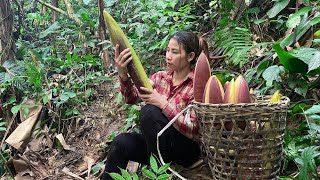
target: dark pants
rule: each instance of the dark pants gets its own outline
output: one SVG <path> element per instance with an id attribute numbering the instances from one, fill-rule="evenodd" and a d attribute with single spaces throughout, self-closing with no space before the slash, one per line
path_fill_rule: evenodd
<path id="1" fill-rule="evenodd" d="M 105 167 L 105 171 L 102 178 L 104 180 L 112 179 L 107 173 L 113 172 L 120 173 L 120 168 L 125 169 L 129 160 L 141 163 L 142 164 L 149 164 L 149 159 L 151 154 L 158 156 L 157 149 L 157 133 L 169 122 L 167 117 L 162 112 L 160 108 L 152 105 L 146 105 L 141 109 L 140 116 L 140 121 L 142 134 L 126 133 L 121 134 L 116 137 L 111 144 L 108 155 Z M 171 164 L 178 164 L 186 167 L 192 165 L 196 161 L 197 161 L 200 155 L 200 148 L 198 143 L 186 137 L 180 133 L 172 126 L 159 137 L 160 151 L 163 158 L 166 163 L 171 162 Z"/>

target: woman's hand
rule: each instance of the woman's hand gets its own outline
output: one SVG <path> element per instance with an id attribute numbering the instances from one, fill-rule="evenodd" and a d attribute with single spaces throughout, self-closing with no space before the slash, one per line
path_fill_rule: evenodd
<path id="1" fill-rule="evenodd" d="M 160 108 L 164 106 L 164 105 L 168 103 L 167 99 L 166 99 L 161 95 L 154 89 L 155 90 L 150 90 L 144 87 L 140 87 L 141 90 L 145 92 L 144 94 L 139 94 L 139 96 L 142 100 L 148 104 L 151 104 L 156 106 Z"/>
<path id="2" fill-rule="evenodd" d="M 127 80 L 128 78 L 128 74 L 127 76 L 128 71 L 127 66 L 132 59 L 131 52 L 129 48 L 128 48 L 124 50 L 120 53 L 119 52 L 119 46 L 120 45 L 116 44 L 115 53 L 115 64 L 118 70 L 118 73 L 120 77 L 122 80 Z"/>

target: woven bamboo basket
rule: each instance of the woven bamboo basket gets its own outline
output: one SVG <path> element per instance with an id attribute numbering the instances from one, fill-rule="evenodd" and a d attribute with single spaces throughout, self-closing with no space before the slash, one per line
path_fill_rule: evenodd
<path id="1" fill-rule="evenodd" d="M 204 150 L 207 155 L 210 168 L 214 179 L 220 180 L 231 179 L 278 179 L 280 170 L 281 162 L 283 159 L 283 145 L 284 131 L 286 124 L 286 118 L 287 110 L 290 100 L 286 97 L 282 97 L 280 103 L 269 103 L 270 96 L 259 96 L 256 103 L 240 104 L 209 104 L 194 102 L 194 109 L 200 122 L 200 132 Z"/>

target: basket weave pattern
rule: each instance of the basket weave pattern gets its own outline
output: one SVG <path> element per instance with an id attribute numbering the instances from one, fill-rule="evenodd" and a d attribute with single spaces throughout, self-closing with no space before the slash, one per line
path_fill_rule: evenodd
<path id="1" fill-rule="evenodd" d="M 201 139 L 203 143 L 203 148 L 207 155 L 210 168 L 214 179 L 220 180 L 229 179 L 278 179 L 281 162 L 283 158 L 283 143 L 284 131 L 286 124 L 287 107 L 289 103 L 289 98 L 282 97 L 280 103 L 269 103 L 270 96 L 259 96 L 256 103 L 242 104 L 207 104 L 194 102 L 194 109 L 200 122 L 200 129 Z"/>

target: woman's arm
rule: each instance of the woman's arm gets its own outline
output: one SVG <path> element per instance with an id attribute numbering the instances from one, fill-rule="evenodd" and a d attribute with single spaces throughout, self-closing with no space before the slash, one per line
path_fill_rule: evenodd
<path id="1" fill-rule="evenodd" d="M 120 83 L 120 91 L 124 98 L 126 103 L 129 104 L 134 104 L 137 102 L 138 98 L 138 94 L 137 90 L 134 86 L 131 80 L 128 75 L 128 71 L 127 66 L 132 60 L 131 52 L 129 48 L 128 48 L 124 50 L 120 53 L 119 50 L 119 46 L 117 43 L 115 50 L 115 64 L 118 70 L 118 72 Z"/>
<path id="2" fill-rule="evenodd" d="M 127 80 L 123 80 L 119 75 L 120 85 L 120 91 L 125 100 L 126 103 L 129 104 L 135 104 L 139 100 L 138 91 L 129 78 Z"/>

